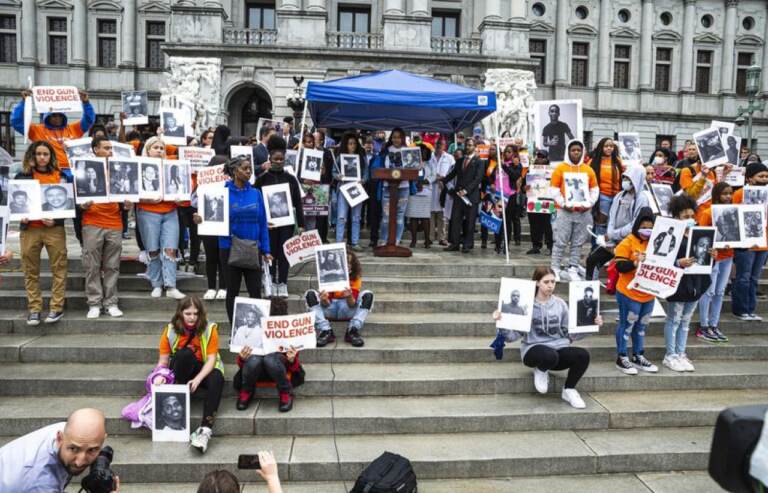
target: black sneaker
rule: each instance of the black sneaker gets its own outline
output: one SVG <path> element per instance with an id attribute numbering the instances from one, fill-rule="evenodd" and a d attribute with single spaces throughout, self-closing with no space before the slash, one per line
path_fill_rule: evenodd
<path id="1" fill-rule="evenodd" d="M 57 312 L 51 311 L 48 315 L 44 321 L 44 323 L 49 324 L 55 323 L 59 321 L 63 316 L 63 312 Z"/>
<path id="2" fill-rule="evenodd" d="M 346 330 L 345 337 L 345 342 L 350 344 L 354 347 L 361 347 L 364 345 L 364 341 L 360 334 L 358 329 L 354 328 Z"/>
<path id="3" fill-rule="evenodd" d="M 714 327 L 710 329 L 710 330 L 713 335 L 717 337 L 717 339 L 721 342 L 728 342 L 729 338 L 718 328 Z"/>
<path id="4" fill-rule="evenodd" d="M 532 248 L 525 253 L 528 255 L 534 255 L 542 253 L 540 252 L 542 251 L 538 248 Z"/>
<path id="5" fill-rule="evenodd" d="M 658 367 L 650 362 L 644 355 L 634 355 L 631 361 L 634 366 L 638 369 L 646 372 L 653 373 L 658 372 Z"/>
<path id="6" fill-rule="evenodd" d="M 712 328 L 706 327 L 700 327 L 696 332 L 696 337 L 708 342 L 714 343 L 721 342 L 718 336 L 714 333 Z"/>
<path id="7" fill-rule="evenodd" d="M 332 328 L 331 330 L 321 331 L 317 336 L 317 347 L 323 347 L 331 343 L 335 342 L 336 338 L 334 334 Z"/>
<path id="8" fill-rule="evenodd" d="M 637 375 L 638 371 L 630 362 L 627 356 L 619 356 L 616 361 L 616 368 L 620 370 L 623 373 L 629 375 Z"/>
<path id="9" fill-rule="evenodd" d="M 39 312 L 29 313 L 27 320 L 27 325 L 32 326 L 36 326 L 40 324 L 40 320 L 41 316 Z"/>

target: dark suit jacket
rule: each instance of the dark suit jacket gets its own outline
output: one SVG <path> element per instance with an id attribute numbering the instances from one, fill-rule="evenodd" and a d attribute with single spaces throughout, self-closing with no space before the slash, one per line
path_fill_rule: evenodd
<path id="1" fill-rule="evenodd" d="M 478 204 L 480 200 L 480 186 L 485 170 L 485 161 L 479 158 L 476 154 L 470 162 L 466 169 L 464 169 L 464 160 L 455 164 L 453 168 L 443 180 L 444 183 L 449 183 L 455 176 L 456 180 L 455 191 L 463 190 L 467 191 L 467 198 L 474 204 Z"/>
<path id="2" fill-rule="evenodd" d="M 253 163 L 254 167 L 260 166 L 264 163 L 269 160 L 269 155 L 267 149 L 265 145 L 261 143 L 253 146 L 253 154 L 255 163 Z M 257 175 L 260 173 L 256 173 Z"/>

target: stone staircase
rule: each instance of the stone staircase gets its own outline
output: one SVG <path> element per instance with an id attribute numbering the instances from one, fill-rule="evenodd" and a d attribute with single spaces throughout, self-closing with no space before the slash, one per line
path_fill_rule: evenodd
<path id="1" fill-rule="evenodd" d="M 343 343 L 301 353 L 308 374 L 290 413 L 278 413 L 275 391 L 263 391 L 246 412 L 236 411 L 230 380 L 235 370 L 233 355 L 223 349 L 228 381 L 210 450 L 202 457 L 183 444 L 153 444 L 147 430 L 133 430 L 119 418 L 121 407 L 143 393 L 145 377 L 156 361 L 158 338 L 175 305 L 172 300 L 150 298 L 147 282 L 135 275 L 144 268 L 134 261 L 123 261 L 119 302 L 126 315 L 119 319 L 86 320 L 81 262 L 71 259 L 66 316 L 58 325 L 31 327 L 25 325 L 25 294 L 17 260 L 0 277 L 0 443 L 60 419 L 77 407 L 94 406 L 105 410 L 110 444 L 116 449 L 114 467 L 125 485 L 120 491 L 189 491 L 209 471 L 223 466 L 235 471 L 238 454 L 267 449 L 275 451 L 286 492 L 338 492 L 350 487 L 363 466 L 387 449 L 412 460 L 420 481 L 420 491 L 435 492 L 710 492 L 721 491 L 705 473 L 714 418 L 726 406 L 768 401 L 768 337 L 763 323 L 743 322 L 724 314 L 722 328 L 731 338 L 730 344 L 710 345 L 689 334 L 689 353 L 698 371 L 679 375 L 664 368 L 656 375 L 623 376 L 614 368 L 616 303 L 612 297 L 602 296 L 604 330 L 578 343 L 591 350 L 592 364 L 579 386 L 588 408 L 573 410 L 558 397 L 565 375 L 554 373 L 548 396 L 534 394 L 531 370 L 521 365 L 518 344 L 508 345 L 504 359 L 497 362 L 488 346 L 495 330 L 489 314 L 494 309 L 499 276 L 529 278 L 535 265 L 548 264 L 548 256 L 524 256 L 525 244 L 515 249 L 510 267 L 491 250 L 462 255 L 418 248 L 411 259 L 382 259 L 363 253 L 364 286 L 376 293 L 376 304 L 364 331 L 366 346 L 357 350 Z M 291 312 L 302 310 L 301 292 L 317 284 L 312 264 L 295 270 L 289 284 Z M 646 355 L 660 366 L 664 351 L 663 320 L 654 320 L 648 333 Z M 208 303 L 210 320 L 221 322 L 222 346 L 227 347 L 229 328 L 221 301 Z M 188 277 L 179 281 L 181 291 L 200 294 L 206 289 L 203 277 Z M 240 471 L 237 476 L 248 481 L 257 479 L 253 471 Z M 199 417 L 200 403 L 193 400 L 193 425 Z M 564 283 L 557 288 L 562 297 L 568 292 Z M 79 247 L 71 247 L 70 257 L 79 256 Z M 42 284 L 47 290 L 51 277 L 45 274 Z"/>

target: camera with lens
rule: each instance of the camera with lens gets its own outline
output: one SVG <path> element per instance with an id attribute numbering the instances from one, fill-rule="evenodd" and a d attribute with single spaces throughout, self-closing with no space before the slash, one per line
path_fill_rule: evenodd
<path id="1" fill-rule="evenodd" d="M 114 452 L 110 446 L 103 447 L 95 461 L 91 464 L 89 474 L 82 479 L 81 486 L 81 490 L 90 493 L 110 493 L 116 489 L 115 474 L 110 468 Z"/>
<path id="2" fill-rule="evenodd" d="M 751 476 L 750 471 L 751 462 L 762 433 L 768 405 L 747 405 L 728 408 L 722 411 L 717 418 L 710 453 L 708 470 L 711 477 L 725 490 L 732 493 L 753 493 L 765 490 L 765 486 L 756 478 Z M 763 461 L 764 443 L 759 460 Z"/>

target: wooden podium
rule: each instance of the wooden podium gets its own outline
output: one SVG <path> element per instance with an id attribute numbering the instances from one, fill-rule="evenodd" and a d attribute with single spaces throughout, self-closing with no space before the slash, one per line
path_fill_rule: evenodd
<path id="1" fill-rule="evenodd" d="M 389 196 L 389 211 L 388 240 L 386 245 L 378 246 L 374 248 L 373 252 L 375 256 L 386 257 L 409 257 L 413 254 L 409 248 L 398 246 L 396 242 L 398 190 L 400 183 L 405 180 L 409 181 L 418 179 L 419 173 L 418 169 L 411 168 L 407 169 L 401 168 L 378 168 L 373 170 L 373 178 L 388 182 Z"/>

